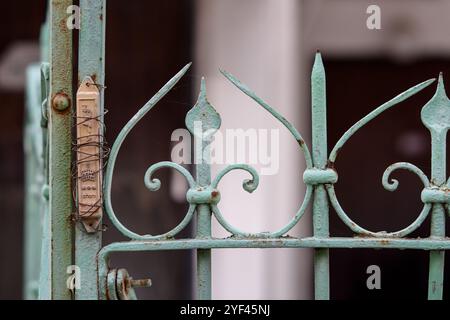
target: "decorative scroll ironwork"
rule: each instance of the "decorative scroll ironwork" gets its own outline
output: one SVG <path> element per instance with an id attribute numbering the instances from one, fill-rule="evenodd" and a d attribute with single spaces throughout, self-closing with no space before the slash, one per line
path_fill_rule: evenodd
<path id="1" fill-rule="evenodd" d="M 400 183 L 391 177 L 396 170 L 406 170 L 415 174 L 423 184 L 421 196 L 423 207 L 415 220 L 405 228 L 391 232 L 368 230 L 355 223 L 340 205 L 334 186 L 338 180 L 336 161 L 338 153 L 355 132 L 384 112 L 421 91 L 436 80 L 430 79 L 410 88 L 372 111 L 346 131 L 328 154 L 327 147 L 326 100 L 325 71 L 320 54 L 317 53 L 312 72 L 312 144 L 310 150 L 296 128 L 285 118 L 231 74 L 221 70 L 224 77 L 286 127 L 298 144 L 307 164 L 302 178 L 307 188 L 298 210 L 282 228 L 269 232 L 252 233 L 234 227 L 220 211 L 220 183 L 223 177 L 232 171 L 243 170 L 250 175 L 241 185 L 249 194 L 258 188 L 259 178 L 257 170 L 248 164 L 231 164 L 211 178 L 209 161 L 211 140 L 221 124 L 221 117 L 206 98 L 206 81 L 202 79 L 198 101 L 186 116 L 186 126 L 193 136 L 196 145 L 201 146 L 196 152 L 195 177 L 184 167 L 174 162 L 164 161 L 149 166 L 144 176 L 144 184 L 151 191 L 158 191 L 162 182 L 153 176 L 162 168 L 173 168 L 185 178 L 189 187 L 186 194 L 186 200 L 189 206 L 185 215 L 175 228 L 159 235 L 139 234 L 127 228 L 117 217 L 112 206 L 111 188 L 116 160 L 122 144 L 132 129 L 177 83 L 189 69 L 190 64 L 186 65 L 149 100 L 122 129 L 112 146 L 105 174 L 103 191 L 104 209 L 113 225 L 130 241 L 111 243 L 100 250 L 101 240 L 99 233 L 87 234 L 76 230 L 75 261 L 88 273 L 83 279 L 83 289 L 77 292 L 74 298 L 135 299 L 133 287 L 150 286 L 150 280 L 133 280 L 124 269 L 109 268 L 109 257 L 115 252 L 126 252 L 195 249 L 197 253 L 197 298 L 211 299 L 211 249 L 222 248 L 313 248 L 315 252 L 315 299 L 329 299 L 329 267 L 328 248 L 389 248 L 430 250 L 430 258 L 428 299 L 443 299 L 444 251 L 450 249 L 450 240 L 445 237 L 446 214 L 450 215 L 450 180 L 446 172 L 446 136 L 450 126 L 450 101 L 446 95 L 442 75 L 440 75 L 435 95 L 422 109 L 421 120 L 430 132 L 432 149 L 431 156 L 432 171 L 430 177 L 412 163 L 400 162 L 391 165 L 384 172 L 381 181 L 386 190 L 395 191 Z M 58 37 L 62 32 L 60 22 L 69 1 L 51 1 L 50 27 L 55 35 L 47 41 L 54 50 L 61 38 L 68 42 L 48 57 L 53 67 L 42 64 L 42 99 L 37 98 L 36 87 L 29 83 L 30 104 L 27 110 L 29 121 L 42 123 L 27 123 L 26 139 L 30 170 L 43 167 L 41 204 L 43 216 L 40 278 L 27 271 L 27 286 L 39 280 L 39 298 L 70 298 L 61 278 L 65 275 L 63 268 L 70 264 L 73 243 L 66 214 L 71 206 L 68 185 L 57 185 L 58 177 L 70 176 L 67 159 L 70 153 L 70 112 L 61 112 L 70 107 L 70 89 L 64 85 L 73 79 L 63 72 L 66 68 L 66 58 L 60 53 L 71 46 L 69 36 Z M 330 237 L 328 229 L 328 213 L 330 204 L 342 221 L 357 237 Z M 100 44 L 92 52 L 83 50 L 83 77 L 98 69 L 102 72 L 103 51 Z M 289 236 L 289 231 L 297 225 L 311 204 L 313 216 L 314 236 L 299 238 Z M 104 25 L 97 20 L 98 12 L 104 12 L 103 0 L 95 1 L 96 7 L 83 0 L 81 4 L 86 8 L 84 18 L 98 30 L 99 38 L 104 36 Z M 406 238 L 430 216 L 431 224 L 430 236 L 426 238 Z M 197 223 L 196 234 L 193 239 L 176 239 L 177 235 L 195 219 Z M 212 216 L 232 237 L 214 238 L 211 233 Z M 42 146 L 30 130 L 42 125 L 43 141 Z M 90 40 L 81 30 L 82 47 L 89 48 Z M 36 198 L 28 191 L 27 195 L 28 209 Z M 36 264 L 35 257 L 27 255 L 28 264 Z M 51 278 L 50 270 L 58 270 L 58 277 Z M 33 288 L 28 288 L 28 296 L 36 296 Z M 40 101 L 42 101 L 42 117 L 38 115 Z M 93 54 L 102 59 L 86 59 Z M 56 249 L 49 245 L 57 241 Z"/>
<path id="2" fill-rule="evenodd" d="M 188 170 L 179 164 L 167 161 L 151 165 L 145 174 L 144 181 L 147 188 L 152 191 L 159 190 L 161 183 L 158 179 L 152 179 L 153 173 L 162 168 L 170 168 L 174 169 L 184 176 L 188 183 L 187 200 L 190 205 L 187 213 L 182 221 L 173 229 L 161 235 L 139 235 L 127 229 L 117 218 L 112 208 L 111 199 L 111 188 L 112 176 L 117 155 L 122 143 L 135 124 L 176 84 L 189 68 L 189 64 L 170 80 L 123 128 L 112 148 L 106 175 L 105 191 L 106 209 L 112 222 L 123 235 L 135 240 L 151 240 L 173 238 L 192 220 L 197 204 L 210 204 L 212 213 L 221 225 L 234 236 L 243 237 L 279 237 L 284 235 L 295 226 L 303 215 L 311 200 L 314 185 L 325 185 L 332 205 L 343 222 L 353 231 L 358 234 L 376 237 L 403 237 L 416 230 L 427 217 L 431 207 L 430 202 L 424 203 L 423 209 L 416 220 L 409 226 L 397 232 L 372 232 L 361 227 L 351 220 L 340 205 L 335 192 L 334 185 L 337 181 L 337 173 L 333 167 L 337 157 L 338 152 L 356 131 L 385 111 L 417 93 L 432 83 L 435 79 L 430 79 L 407 90 L 374 110 L 353 126 L 339 139 L 329 156 L 329 168 L 323 169 L 313 168 L 311 154 L 301 135 L 292 124 L 232 75 L 225 71 L 221 71 L 223 75 L 244 93 L 255 101 L 284 125 L 291 133 L 298 143 L 306 161 L 306 170 L 304 174 L 304 181 L 306 185 L 306 191 L 304 199 L 298 211 L 289 223 L 275 232 L 251 233 L 239 230 L 226 221 L 218 207 L 220 196 L 218 186 L 222 178 L 229 172 L 235 170 L 244 170 L 250 174 L 251 178 L 243 182 L 244 190 L 251 193 L 259 186 L 259 176 L 256 169 L 246 164 L 233 164 L 223 169 L 208 187 L 200 187 Z M 199 100 L 194 108 L 187 114 L 186 121 L 187 127 L 194 136 L 208 140 L 220 126 L 220 117 L 206 99 L 206 89 L 202 78 L 202 84 Z M 409 163 L 399 162 L 387 168 L 383 176 L 382 183 L 386 190 L 395 191 L 399 185 L 397 180 L 389 180 L 390 176 L 395 170 L 404 169 L 414 173 L 420 178 L 425 188 L 431 188 L 430 183 L 426 175 L 417 167 Z M 197 120 L 201 125 L 201 129 L 197 134 L 193 125 Z"/>
<path id="3" fill-rule="evenodd" d="M 387 191 L 395 191 L 400 183 L 390 177 L 395 171 L 400 169 L 409 171 L 417 175 L 424 187 L 421 198 L 424 205 L 417 218 L 408 226 L 401 230 L 393 232 L 376 232 L 365 229 L 354 222 L 341 206 L 337 198 L 334 185 L 339 180 L 335 165 L 338 153 L 353 134 L 379 115 L 429 86 L 436 79 L 430 79 L 410 88 L 377 108 L 348 129 L 338 141 L 330 153 L 325 166 L 315 166 L 310 152 L 303 138 L 293 125 L 230 73 L 221 70 L 222 74 L 241 91 L 256 102 L 285 126 L 296 140 L 306 161 L 306 169 L 303 176 L 306 190 L 302 203 L 293 218 L 281 229 L 271 232 L 252 233 L 240 230 L 228 222 L 219 209 L 220 195 L 219 181 L 229 172 L 235 170 L 242 170 L 250 173 L 250 179 L 244 180 L 242 185 L 245 191 L 251 193 L 258 187 L 259 179 L 257 171 L 247 164 L 233 164 L 220 171 L 212 181 L 209 176 L 209 145 L 212 137 L 221 124 L 220 116 L 207 100 L 205 80 L 202 80 L 199 98 L 195 106 L 186 115 L 186 126 L 203 148 L 196 155 L 197 159 L 196 178 L 192 176 L 188 170 L 180 165 L 169 161 L 160 162 L 149 167 L 145 174 L 144 181 L 147 188 L 153 192 L 160 188 L 161 182 L 152 175 L 161 168 L 173 168 L 185 177 L 189 186 L 186 197 L 189 207 L 188 211 L 182 221 L 173 229 L 161 235 L 139 235 L 127 229 L 117 218 L 112 208 L 111 199 L 111 186 L 114 167 L 119 148 L 127 135 L 133 127 L 180 79 L 187 72 L 188 64 L 178 73 L 124 126 L 112 148 L 110 158 L 105 177 L 105 208 L 111 220 L 118 230 L 133 241 L 112 244 L 102 249 L 99 255 L 99 263 L 100 281 L 104 281 L 108 269 L 105 263 L 111 253 L 121 251 L 192 249 L 207 250 L 214 248 L 257 247 L 313 247 L 320 252 L 321 248 L 383 247 L 390 248 L 420 248 L 430 250 L 432 255 L 438 251 L 439 257 L 430 258 L 430 281 L 440 281 L 443 264 L 439 259 L 442 255 L 441 250 L 450 249 L 450 243 L 440 231 L 445 224 L 441 210 L 434 208 L 441 206 L 449 210 L 450 198 L 448 194 L 450 179 L 445 182 L 445 137 L 450 124 L 450 103 L 445 94 L 442 76 L 440 76 L 436 94 L 422 110 L 422 121 L 432 134 L 433 148 L 433 168 L 438 165 L 439 180 L 433 174 L 430 180 L 422 170 L 410 163 L 398 162 L 388 167 L 382 177 L 382 184 Z M 323 187 L 326 197 L 313 207 L 313 217 L 321 214 L 329 202 L 345 225 L 357 235 L 369 238 L 337 238 L 316 234 L 312 237 L 298 239 L 287 236 L 288 232 L 299 222 L 313 198 Z M 214 216 L 220 225 L 233 236 L 225 239 L 215 239 L 210 234 L 198 231 L 195 239 L 173 239 L 177 234 L 190 223 L 201 205 L 210 218 Z M 325 88 L 325 75 L 320 54 L 317 54 L 313 74 L 313 94 L 319 95 L 312 100 L 324 104 Z M 432 211 L 432 231 L 429 239 L 407 240 L 399 239 L 408 235 L 419 227 L 426 219 Z M 325 281 L 316 287 L 316 298 L 328 298 L 329 294 L 328 274 Z M 326 107 L 316 110 L 315 119 L 325 119 Z M 326 123 L 313 123 L 313 128 L 321 128 L 326 135 Z M 442 297 L 442 292 L 429 292 L 429 299 Z M 321 260 L 328 273 L 328 255 L 324 255 Z M 199 298 L 209 298 L 208 293 L 199 288 Z M 207 279 L 211 275 L 202 273 L 199 268 L 199 276 Z M 198 260 L 199 264 L 205 263 L 211 265 L 209 260 Z M 326 223 L 328 226 L 328 221 L 317 220 L 318 225 Z"/>

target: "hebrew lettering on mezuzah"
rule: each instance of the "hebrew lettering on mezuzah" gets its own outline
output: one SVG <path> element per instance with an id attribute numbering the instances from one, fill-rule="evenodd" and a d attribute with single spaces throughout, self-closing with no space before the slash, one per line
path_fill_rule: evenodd
<path id="1" fill-rule="evenodd" d="M 77 171 L 77 203 L 78 217 L 85 227 L 87 232 L 93 232 L 97 231 L 102 215 L 102 156 L 101 158 L 102 129 L 100 116 L 100 93 L 96 84 L 90 77 L 86 77 L 83 81 L 78 90 L 77 95 L 76 125 L 77 143 L 76 147 Z"/>

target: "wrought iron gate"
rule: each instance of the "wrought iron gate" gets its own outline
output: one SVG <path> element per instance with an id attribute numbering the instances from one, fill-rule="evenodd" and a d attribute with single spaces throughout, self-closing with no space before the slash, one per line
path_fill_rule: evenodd
<path id="1" fill-rule="evenodd" d="M 314 279 L 316 299 L 329 299 L 329 250 L 336 248 L 372 248 L 428 250 L 430 254 L 429 264 L 428 299 L 443 299 L 444 254 L 450 247 L 450 241 L 445 234 L 445 220 L 450 211 L 450 181 L 446 175 L 446 137 L 450 124 L 450 101 L 446 95 L 442 75 L 438 79 L 436 93 L 422 109 L 421 120 L 430 131 L 432 149 L 431 158 L 432 170 L 430 179 L 422 170 L 411 163 L 399 162 L 388 167 L 381 178 L 385 190 L 395 191 L 400 183 L 391 177 L 393 172 L 400 169 L 415 173 L 424 185 L 421 195 L 423 207 L 416 220 L 404 229 L 393 232 L 376 232 L 365 229 L 354 222 L 340 204 L 335 192 L 335 185 L 338 180 L 338 153 L 355 132 L 384 112 L 432 84 L 435 79 L 425 81 L 407 90 L 375 109 L 348 129 L 328 153 L 327 140 L 325 71 L 320 53 L 316 55 L 311 77 L 312 115 L 312 148 L 308 147 L 299 132 L 281 115 L 230 73 L 222 71 L 223 76 L 286 127 L 297 142 L 306 162 L 303 178 L 306 189 L 301 205 L 291 220 L 279 230 L 254 234 L 238 229 L 226 220 L 219 209 L 220 197 L 220 180 L 232 170 L 244 170 L 250 174 L 242 186 L 248 193 L 258 188 L 259 178 L 255 169 L 246 164 L 229 165 L 215 176 L 211 176 L 209 161 L 211 139 L 221 124 L 221 117 L 207 100 L 205 79 L 201 81 L 197 104 L 186 114 L 186 126 L 200 147 L 196 153 L 195 177 L 181 165 L 167 161 L 151 165 L 145 173 L 144 182 L 149 191 L 157 191 L 162 183 L 152 175 L 161 168 L 172 168 L 184 176 L 190 186 L 185 197 L 190 206 L 183 219 L 175 228 L 161 235 L 140 235 L 127 228 L 116 216 L 112 205 L 111 188 L 115 164 L 121 145 L 135 125 L 167 94 L 189 69 L 190 64 L 186 65 L 149 100 L 123 128 L 112 146 L 105 172 L 90 170 L 87 180 L 103 182 L 103 190 L 96 202 L 84 203 L 79 199 L 84 189 L 79 188 L 80 172 L 72 182 L 73 171 L 80 168 L 80 162 L 95 164 L 100 168 L 102 159 L 105 154 L 102 143 L 104 64 L 105 0 L 80 0 L 81 16 L 78 57 L 78 88 L 82 83 L 94 86 L 96 113 L 88 118 L 74 112 L 83 100 L 78 98 L 75 104 L 72 77 L 72 33 L 66 24 L 68 7 L 73 4 L 71 0 L 50 0 L 48 19 L 41 31 L 42 65 L 30 66 L 28 71 L 27 94 L 27 114 L 25 131 L 26 173 L 26 294 L 26 298 L 56 299 L 135 299 L 134 287 L 151 285 L 149 280 L 133 280 L 124 269 L 112 269 L 109 264 L 111 254 L 122 252 L 195 249 L 197 253 L 197 299 L 211 299 L 211 250 L 219 248 L 309 248 L 314 250 Z M 131 241 L 101 245 L 101 231 L 97 228 L 103 209 L 117 229 Z M 289 231 L 298 224 L 310 204 L 312 205 L 314 233 L 312 237 L 299 238 L 288 236 Z M 330 236 L 328 223 L 330 204 L 344 223 L 356 236 L 347 238 Z M 72 133 L 73 126 L 89 123 L 100 127 L 99 134 L 92 134 L 93 140 L 88 140 L 80 146 L 80 139 L 87 139 Z M 67 281 L 67 267 L 77 266 L 82 271 L 81 284 L 71 291 Z M 227 238 L 214 238 L 211 234 L 211 221 L 213 217 L 232 235 Z M 428 238 L 408 238 L 429 216 L 431 228 Z M 191 239 L 178 239 L 177 236 L 192 220 L 196 220 L 196 236 Z M 94 148 L 83 153 L 86 157 L 72 165 L 76 153 L 86 146 Z M 75 206 L 71 204 L 75 192 Z"/>

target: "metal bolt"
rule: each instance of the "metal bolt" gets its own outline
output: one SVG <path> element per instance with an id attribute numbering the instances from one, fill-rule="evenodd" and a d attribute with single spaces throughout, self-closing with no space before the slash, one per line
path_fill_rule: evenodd
<path id="1" fill-rule="evenodd" d="M 67 94 L 63 93 L 58 93 L 53 97 L 52 102 L 52 107 L 57 110 L 59 111 L 63 111 L 70 107 L 71 103 L 69 98 Z"/>
<path id="2" fill-rule="evenodd" d="M 152 283 L 151 279 L 141 279 L 135 280 L 131 278 L 130 279 L 130 283 L 131 287 L 135 288 L 142 287 L 151 287 Z"/>

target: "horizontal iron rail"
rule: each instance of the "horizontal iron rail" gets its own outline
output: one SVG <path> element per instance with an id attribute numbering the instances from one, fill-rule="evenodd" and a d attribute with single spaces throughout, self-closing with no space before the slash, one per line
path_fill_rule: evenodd
<path id="1" fill-rule="evenodd" d="M 232 238 L 223 239 L 211 238 L 194 239 L 160 240 L 144 240 L 120 242 L 113 243 L 103 247 L 99 253 L 98 257 L 99 283 L 100 287 L 99 294 L 100 299 L 109 299 L 107 287 L 107 277 L 110 271 L 109 260 L 111 254 L 122 252 L 142 252 L 161 251 L 203 249 L 222 249 L 251 248 L 255 249 L 276 248 L 285 248 L 296 249 L 313 248 L 318 249 L 322 248 L 333 249 L 377 249 L 442 250 L 450 250 L 450 238 L 383 238 L 343 237 L 321 238 L 314 237 L 296 238 L 285 237 L 279 238 Z"/>
<path id="2" fill-rule="evenodd" d="M 108 258 L 109 254 L 116 252 L 133 251 L 181 250 L 194 249 L 215 249 L 238 248 L 332 248 L 355 249 L 359 248 L 378 249 L 444 250 L 450 250 L 450 238 L 384 238 L 344 237 L 320 238 L 311 237 L 301 238 L 296 238 L 284 237 L 282 238 L 257 238 L 253 239 L 245 238 L 241 239 L 237 238 L 219 239 L 214 238 L 206 239 L 153 240 L 147 241 L 130 241 L 113 243 L 104 247 L 99 254 L 99 260 Z"/>

